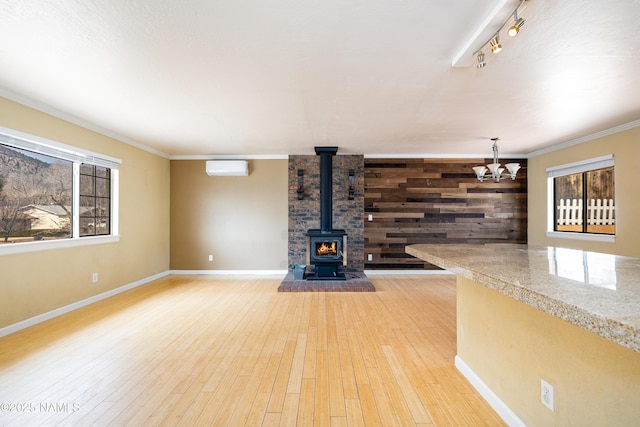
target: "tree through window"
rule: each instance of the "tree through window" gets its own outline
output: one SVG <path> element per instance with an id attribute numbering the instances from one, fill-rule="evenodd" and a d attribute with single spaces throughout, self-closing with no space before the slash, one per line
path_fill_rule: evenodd
<path id="1" fill-rule="evenodd" d="M 0 235 L 3 244 L 37 240 L 63 239 L 72 237 L 72 219 L 73 213 L 72 200 L 73 162 L 0 144 Z"/>
<path id="2" fill-rule="evenodd" d="M 106 236 L 117 237 L 118 231 L 117 211 L 118 201 L 118 168 L 121 160 L 28 134 L 0 127 L 0 254 L 14 252 L 15 243 L 55 240 L 72 240 L 93 236 Z M 18 245 L 28 251 L 40 247 L 39 242 L 31 245 Z M 88 242 L 92 239 L 83 239 Z"/>

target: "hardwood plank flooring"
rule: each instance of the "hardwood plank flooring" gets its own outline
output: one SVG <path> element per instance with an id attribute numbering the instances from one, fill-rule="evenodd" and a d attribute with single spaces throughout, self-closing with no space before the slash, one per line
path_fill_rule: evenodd
<path id="1" fill-rule="evenodd" d="M 421 425 L 491 426 L 505 425 L 453 366 L 456 347 L 455 277 L 445 275 L 384 275 L 371 278 L 378 292 L 352 293 L 276 292 L 281 279 L 266 277 L 170 276 L 0 339 L 0 426 L 70 425 L 125 426 L 241 426 L 390 426 Z"/>

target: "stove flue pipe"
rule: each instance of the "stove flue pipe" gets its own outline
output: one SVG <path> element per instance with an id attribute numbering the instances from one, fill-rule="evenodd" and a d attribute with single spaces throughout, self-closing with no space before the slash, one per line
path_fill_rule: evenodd
<path id="1" fill-rule="evenodd" d="M 339 147 L 328 147 L 315 147 L 316 154 L 320 156 L 320 231 L 323 233 L 329 233 L 333 230 L 332 219 L 332 156 L 336 155 Z"/>

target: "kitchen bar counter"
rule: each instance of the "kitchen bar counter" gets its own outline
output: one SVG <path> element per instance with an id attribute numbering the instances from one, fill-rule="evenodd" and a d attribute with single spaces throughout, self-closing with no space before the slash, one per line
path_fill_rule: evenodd
<path id="1" fill-rule="evenodd" d="M 455 365 L 508 424 L 513 426 L 554 425 L 600 426 L 605 425 L 637 425 L 640 414 L 638 399 L 640 395 L 640 259 L 562 248 L 507 244 L 453 245 L 413 245 L 406 248 L 407 253 L 457 274 L 456 293 L 456 317 L 457 343 Z M 543 386 L 554 390 L 551 394 L 542 392 Z"/>
<path id="2" fill-rule="evenodd" d="M 406 253 L 485 286 L 507 296 L 637 352 L 640 352 L 640 259 L 571 249 L 511 244 L 463 245 L 452 244 L 419 244 L 406 247 Z"/>

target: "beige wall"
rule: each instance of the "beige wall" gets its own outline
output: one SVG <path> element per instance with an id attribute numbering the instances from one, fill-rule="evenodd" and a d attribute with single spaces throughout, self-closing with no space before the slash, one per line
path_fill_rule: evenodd
<path id="1" fill-rule="evenodd" d="M 205 172 L 205 161 L 193 160 L 171 160 L 171 270 L 287 270 L 288 195 L 287 182 L 288 159 L 277 160 L 249 160 L 250 175 L 246 177 L 220 177 L 208 176 Z M 215 256 L 213 262 L 208 261 L 208 254 Z"/>
<path id="2" fill-rule="evenodd" d="M 120 176 L 120 210 L 119 214 L 120 242 L 0 256 L 0 328 L 168 270 L 169 262 L 169 160 L 144 151 L 97 133 L 5 99 L 0 97 L 0 126 L 6 127 L 121 159 Z M 99 274 L 99 283 L 92 283 L 91 278 L 93 271 Z"/>
<path id="3" fill-rule="evenodd" d="M 629 130 L 535 157 L 530 158 L 528 164 L 529 193 L 528 202 L 528 234 L 529 244 L 536 244 L 574 248 L 629 256 L 640 257 L 640 222 L 637 217 L 640 210 L 640 180 L 637 175 L 640 168 L 640 127 Z M 616 241 L 612 243 L 587 242 L 581 241 L 546 237 L 547 201 L 547 175 L 546 168 L 602 156 L 613 153 L 615 165 Z"/>
<path id="4" fill-rule="evenodd" d="M 513 412 L 528 426 L 626 426 L 637 425 L 640 414 L 638 399 L 640 395 L 640 354 L 540 311 L 477 283 L 459 276 L 457 288 L 457 354 Z M 542 378 L 554 387 L 555 401 L 555 413 L 542 405 L 540 395 L 540 382 Z"/>

